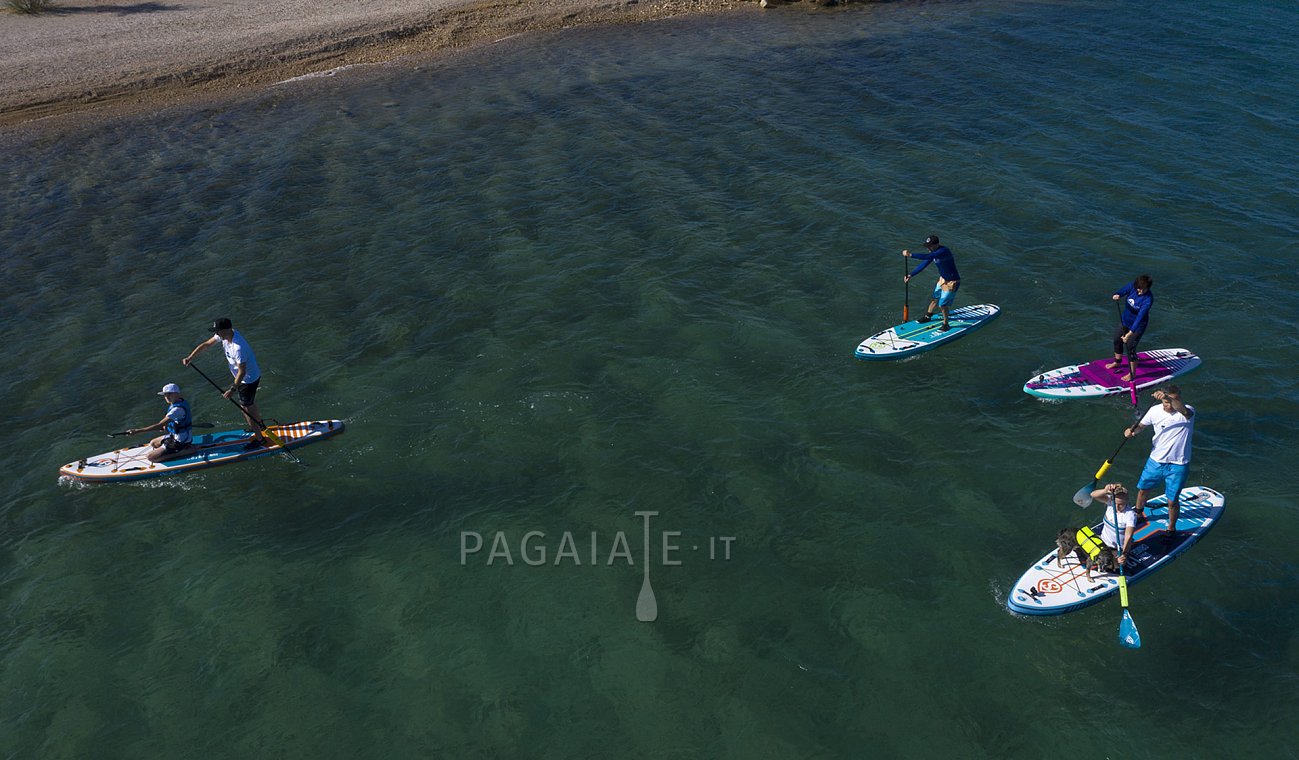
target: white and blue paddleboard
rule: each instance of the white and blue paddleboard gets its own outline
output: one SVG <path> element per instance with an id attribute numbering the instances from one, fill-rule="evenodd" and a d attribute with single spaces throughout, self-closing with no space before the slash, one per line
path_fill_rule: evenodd
<path id="1" fill-rule="evenodd" d="M 913 320 L 891 327 L 864 340 L 857 346 L 855 353 L 856 358 L 869 361 L 902 359 L 934 348 L 965 336 L 999 316 L 1000 308 L 993 304 L 979 304 L 956 308 L 949 312 L 950 329 L 946 331 L 938 330 L 942 323 L 941 314 L 935 314 L 930 321 L 923 323 Z"/>
<path id="2" fill-rule="evenodd" d="M 69 463 L 60 468 L 60 475 L 84 482 L 123 482 L 179 474 L 270 455 L 285 449 L 294 449 L 344 432 L 342 420 L 323 420 L 271 425 L 266 428 L 284 443 L 282 448 L 268 442 L 255 446 L 251 445 L 253 435 L 243 429 L 193 436 L 194 450 L 191 454 L 157 463 L 148 461 L 149 445 L 124 448 Z"/>
<path id="3" fill-rule="evenodd" d="M 1181 492 L 1177 540 L 1170 540 L 1164 530 L 1167 519 L 1167 496 L 1162 496 L 1147 503 L 1146 518 L 1136 527 L 1126 569 L 1128 586 L 1135 584 L 1164 567 L 1200 540 L 1219 520 L 1225 509 L 1224 496 L 1206 486 L 1185 487 Z M 1119 575 L 1094 570 L 1091 581 L 1087 580 L 1085 567 L 1072 552 L 1059 562 L 1054 548 L 1025 571 L 1008 594 L 1007 607 L 1014 612 L 1029 615 L 1057 615 L 1080 609 L 1115 595 L 1119 590 Z M 1103 527 L 1099 523 L 1091 527 L 1099 535 Z"/>

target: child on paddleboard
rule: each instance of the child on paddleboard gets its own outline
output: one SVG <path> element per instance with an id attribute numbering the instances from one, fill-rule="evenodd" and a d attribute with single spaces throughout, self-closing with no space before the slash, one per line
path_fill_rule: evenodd
<path id="1" fill-rule="evenodd" d="M 166 429 L 166 435 L 156 437 L 150 441 L 151 449 L 147 455 L 148 460 L 155 463 L 187 455 L 194 450 L 192 443 L 192 415 L 189 405 L 182 396 L 180 387 L 174 383 L 167 383 L 157 395 L 163 396 L 168 406 L 167 412 L 160 421 L 146 427 L 129 429 L 125 432 L 131 435 L 149 431 Z"/>
<path id="2" fill-rule="evenodd" d="M 1137 346 L 1148 324 L 1149 312 L 1154 300 L 1151 290 L 1153 282 L 1149 275 L 1142 274 L 1112 295 L 1112 300 L 1121 302 L 1120 315 L 1120 323 L 1113 336 L 1113 347 L 1114 361 L 1106 365 L 1107 370 L 1121 367 L 1124 353 L 1128 357 L 1129 373 L 1121 378 L 1125 383 L 1135 380 L 1138 361 Z"/>
<path id="3" fill-rule="evenodd" d="M 1122 483 L 1111 483 L 1092 491 L 1092 497 L 1097 499 L 1106 498 L 1107 507 L 1104 518 L 1101 538 L 1103 543 L 1117 552 L 1117 559 L 1120 566 L 1126 563 L 1128 553 L 1131 547 L 1137 523 L 1137 516 L 1134 510 L 1129 508 L 1128 491 Z M 1122 543 L 1118 540 L 1118 532 L 1121 527 L 1123 531 Z"/>
<path id="4" fill-rule="evenodd" d="M 925 323 L 931 320 L 936 309 L 941 309 L 942 325 L 937 329 L 944 332 L 950 329 L 949 317 L 950 309 L 960 285 L 960 276 L 955 264 L 953 254 L 946 246 L 940 245 L 937 235 L 929 235 L 923 243 L 930 253 L 911 253 L 907 250 L 902 251 L 902 256 L 919 259 L 923 262 L 903 278 L 905 283 L 927 267 L 931 262 L 935 262 L 940 274 L 924 317 L 916 319 L 917 323 Z"/>

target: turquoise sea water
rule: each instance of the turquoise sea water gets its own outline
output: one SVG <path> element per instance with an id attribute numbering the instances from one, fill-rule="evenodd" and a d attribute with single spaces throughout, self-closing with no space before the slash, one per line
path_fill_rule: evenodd
<path id="1" fill-rule="evenodd" d="M 1106 757 L 1299 755 L 1299 517 L 1294 506 L 1299 308 L 1288 283 L 1296 268 L 1299 51 L 1293 2 L 1179 2 L 949 2 L 809 13 L 794 9 L 517 38 L 436 63 L 407 63 L 275 87 L 235 103 L 11 140 L 0 161 L 0 323 L 6 333 L 0 519 L 0 757 L 1044 757 L 1090 742 Z M 1191 479 L 1227 494 L 1224 522 L 1181 560 L 1132 591 L 1142 649 L 1119 647 L 1117 603 L 1040 621 L 1006 613 L 1008 587 L 1064 526 L 1096 517 L 1070 504 L 1133 417 L 1125 399 L 1045 404 L 1019 390 L 1033 373 L 1105 353 L 1113 316 L 1109 293 L 1141 271 L 1152 274 L 1158 300 L 1145 347 L 1188 347 L 1206 359 L 1183 393 L 1199 411 Z M 266 371 L 261 408 L 277 420 L 343 418 L 346 435 L 300 451 L 300 466 L 275 457 L 167 481 L 91 488 L 57 482 L 58 465 L 113 445 L 103 434 L 158 419 L 157 386 L 181 382 L 200 420 L 230 424 L 238 416 L 179 361 L 221 314 L 245 331 Z M 901 317 L 901 256 L 933 231 L 954 249 L 964 278 L 958 303 L 997 302 L 1005 312 L 988 328 L 911 362 L 867 365 L 851 358 L 856 342 Z M 1110 474 L 1132 484 L 1149 444 L 1125 448 Z M 644 569 L 650 570 L 658 619 L 636 620 Z M 638 511 L 652 511 L 650 562 Z"/>

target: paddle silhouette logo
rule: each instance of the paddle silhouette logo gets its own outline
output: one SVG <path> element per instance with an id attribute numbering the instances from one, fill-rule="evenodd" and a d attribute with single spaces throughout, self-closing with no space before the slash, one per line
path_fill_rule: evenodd
<path id="1" fill-rule="evenodd" d="M 478 531 L 460 531 L 460 565 L 480 564 L 484 566 L 532 567 L 569 565 L 584 568 L 641 568 L 641 584 L 634 603 L 635 618 L 641 622 L 654 622 L 659 616 L 659 600 L 652 585 L 651 572 L 653 566 L 670 567 L 684 565 L 687 557 L 697 557 L 705 561 L 730 561 L 736 536 L 708 536 L 687 542 L 682 531 L 666 530 L 652 531 L 651 520 L 660 515 L 658 511 L 635 511 L 634 515 L 641 520 L 640 529 L 630 534 L 623 530 L 603 534 L 598 531 L 548 533 L 539 529 L 520 533 L 501 530 L 486 533 Z M 633 548 L 639 549 L 639 559 Z"/>

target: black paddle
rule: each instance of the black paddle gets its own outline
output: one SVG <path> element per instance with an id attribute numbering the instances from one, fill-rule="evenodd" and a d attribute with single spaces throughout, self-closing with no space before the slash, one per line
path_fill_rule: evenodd
<path id="1" fill-rule="evenodd" d="M 903 322 L 909 321 L 909 280 L 907 276 L 909 269 L 909 264 L 907 259 L 904 255 L 903 261 L 904 265 L 904 299 Z"/>
<path id="2" fill-rule="evenodd" d="M 265 425 L 263 421 L 252 415 L 245 406 L 231 398 L 226 397 L 224 391 L 209 377 L 191 361 L 188 365 L 197 372 L 225 398 L 237 407 L 249 417 L 263 434 L 288 457 L 297 464 L 301 462 L 286 449 L 283 441 Z"/>
<path id="3" fill-rule="evenodd" d="M 120 431 L 107 434 L 110 438 L 134 434 L 132 430 L 128 430 L 126 431 Z M 211 428 L 215 427 L 214 423 L 193 423 L 190 427 L 201 428 Z"/>

